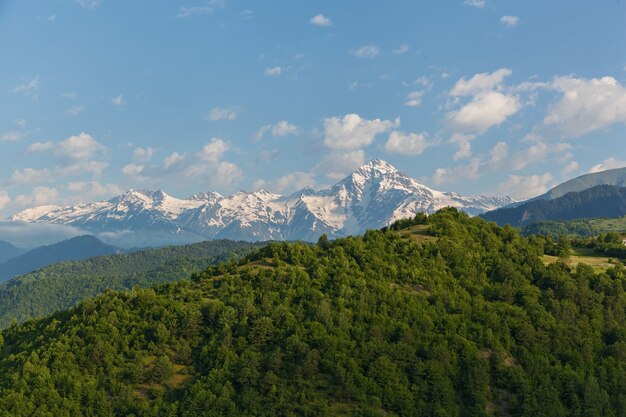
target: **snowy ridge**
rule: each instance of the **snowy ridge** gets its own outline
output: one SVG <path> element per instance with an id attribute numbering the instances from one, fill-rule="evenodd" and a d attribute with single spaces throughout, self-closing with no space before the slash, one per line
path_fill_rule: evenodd
<path id="1" fill-rule="evenodd" d="M 308 187 L 288 196 L 277 195 L 264 190 L 253 192 L 238 192 L 227 197 L 214 192 L 202 192 L 184 199 L 175 198 L 161 191 L 131 190 L 110 200 L 65 207 L 45 206 L 28 209 L 12 216 L 9 220 L 40 223 L 65 224 L 95 232 L 143 231 L 187 237 L 191 240 L 225 238 L 243 240 L 315 240 L 322 234 L 337 237 L 361 233 L 368 229 L 383 227 L 399 219 L 412 216 L 419 212 L 431 213 L 449 205 L 474 215 L 513 203 L 510 197 L 484 196 L 470 197 L 434 190 L 409 177 L 384 161 L 374 160 L 361 167 L 331 188 L 316 191 Z"/>

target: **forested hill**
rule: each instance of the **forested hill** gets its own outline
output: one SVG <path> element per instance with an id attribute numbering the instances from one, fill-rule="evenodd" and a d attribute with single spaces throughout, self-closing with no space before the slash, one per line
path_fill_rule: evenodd
<path id="1" fill-rule="evenodd" d="M 81 261 L 65 262 L 54 264 L 37 271 L 0 283 L 0 328 L 4 328 L 14 321 L 21 322 L 29 318 L 45 316 L 58 310 L 69 308 L 81 301 L 98 295 L 109 289 L 120 290 L 129 289 L 134 286 L 147 287 L 156 284 L 188 278 L 193 271 L 201 271 L 213 264 L 243 257 L 264 244 L 258 243 L 238 242 L 227 240 L 214 240 L 195 244 L 151 249 L 139 252 L 96 257 Z"/>
<path id="2" fill-rule="evenodd" d="M 108 255 L 124 252 L 120 248 L 103 243 L 95 237 L 90 235 L 86 235 L 68 239 L 54 244 L 38 247 L 22 254 L 11 258 L 0 265 L 0 281 L 5 281 L 17 275 L 24 274 L 55 263 L 64 261 L 81 260 L 97 256 Z"/>
<path id="3" fill-rule="evenodd" d="M 511 227 L 503 228 L 449 209 L 390 228 L 405 230 L 369 231 L 364 236 L 328 241 L 322 238 L 315 247 L 302 244 L 271 244 L 244 261 L 212 267 L 190 280 L 126 292 L 109 292 L 65 312 L 4 330 L 0 362 L 0 416 L 439 416 L 617 417 L 626 415 L 626 270 L 620 265 L 598 274 L 584 264 L 571 271 L 563 262 L 545 266 L 540 259 L 545 241 L 536 237 L 524 239 Z"/>
<path id="4" fill-rule="evenodd" d="M 546 236 L 550 235 L 558 237 L 564 235 L 568 236 L 587 237 L 596 236 L 600 234 L 615 233 L 626 235 L 626 215 L 618 218 L 603 218 L 581 219 L 566 221 L 548 221 L 532 223 L 525 226 L 520 230 L 522 234 L 526 236 L 533 235 L 542 235 Z"/>
<path id="5" fill-rule="evenodd" d="M 568 220 L 584 218 L 596 218 L 600 217 L 615 218 L 626 215 L 626 187 L 618 187 L 610 185 L 600 185 L 578 192 L 571 192 L 552 200 L 534 200 L 515 207 L 498 209 L 481 215 L 484 219 L 495 222 L 501 225 L 509 224 L 513 226 L 522 226 L 537 222 L 552 220 Z"/>

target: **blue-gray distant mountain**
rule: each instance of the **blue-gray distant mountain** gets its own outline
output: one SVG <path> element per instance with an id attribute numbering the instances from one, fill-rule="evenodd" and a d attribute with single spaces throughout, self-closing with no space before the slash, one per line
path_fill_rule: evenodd
<path id="1" fill-rule="evenodd" d="M 474 215 L 512 203 L 510 197 L 484 196 L 466 197 L 453 193 L 433 190 L 381 160 L 374 160 L 360 168 L 332 187 L 316 191 L 308 187 L 285 197 L 264 190 L 253 192 L 239 192 L 229 196 L 222 196 L 216 192 L 200 193 L 184 199 L 178 199 L 161 191 L 131 190 L 110 200 L 67 207 L 47 206 L 29 209 L 12 216 L 9 220 L 70 225 L 95 234 L 108 241 L 117 236 L 126 245 L 150 245 L 155 239 L 193 242 L 208 239 L 226 239 L 252 241 L 279 240 L 316 240 L 323 234 L 333 237 L 359 234 L 368 229 L 381 228 L 399 219 L 413 216 L 417 212 L 432 213 L 443 207 L 452 206 Z M 138 238 L 147 239 L 137 243 Z"/>
<path id="2" fill-rule="evenodd" d="M 18 248 L 8 242 L 0 241 L 0 263 L 7 261 L 7 260 L 19 255 L 25 251 Z"/>
<path id="3" fill-rule="evenodd" d="M 9 279 L 17 275 L 21 275 L 61 261 L 69 261 L 82 260 L 97 256 L 121 253 L 121 249 L 104 243 L 92 236 L 79 236 L 51 245 L 36 248 L 16 257 L 10 259 L 0 265 L 0 282 Z"/>
<path id="4" fill-rule="evenodd" d="M 536 198 L 540 199 L 549 200 L 561 197 L 568 193 L 581 191 L 600 185 L 611 185 L 619 187 L 626 187 L 626 167 L 623 168 L 615 169 L 594 173 L 589 173 L 565 182 L 553 188 L 546 193 Z"/>
<path id="5" fill-rule="evenodd" d="M 621 187 L 610 185 L 599 185 L 576 192 L 570 192 L 553 199 L 538 199 L 524 203 L 518 206 L 501 208 L 481 215 L 486 220 L 495 222 L 500 225 L 509 224 L 513 226 L 522 226 L 537 222 L 556 220 L 570 220 L 586 218 L 597 218 L 601 217 L 614 218 L 620 217 L 626 214 L 626 187 Z"/>
<path id="6" fill-rule="evenodd" d="M 519 206 L 528 202 L 539 200 L 550 200 L 561 197 L 568 193 L 582 191 L 600 185 L 611 185 L 619 187 L 626 187 L 626 167 L 622 168 L 614 169 L 604 171 L 586 174 L 573 179 L 569 180 L 554 187 L 545 193 L 525 201 L 517 201 L 505 207 L 508 208 Z"/>

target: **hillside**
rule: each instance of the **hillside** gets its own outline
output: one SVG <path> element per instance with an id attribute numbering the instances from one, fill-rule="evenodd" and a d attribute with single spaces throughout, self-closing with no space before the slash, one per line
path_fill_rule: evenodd
<path id="1" fill-rule="evenodd" d="M 4 330 L 0 362 L 0 415 L 101 416 L 277 416 L 551 416 L 623 416 L 626 412 L 626 270 L 618 265 L 598 274 L 582 264 L 573 271 L 560 262 L 545 266 L 541 259 L 545 242 L 538 238 L 524 239 L 515 231 L 447 209 L 400 227 L 417 227 L 416 232 L 376 231 L 332 242 L 322 238 L 316 246 L 300 244 L 272 244 L 242 262 L 212 267 L 190 280 L 122 293 L 109 292 L 72 309 Z"/>
<path id="2" fill-rule="evenodd" d="M 107 255 L 123 252 L 120 248 L 105 244 L 93 236 L 80 236 L 53 244 L 39 247 L 12 258 L 0 265 L 0 281 L 5 281 L 17 275 L 24 274 L 55 263 L 63 261 L 80 260 L 96 256 Z"/>
<path id="3" fill-rule="evenodd" d="M 618 187 L 626 187 L 626 167 L 622 168 L 614 169 L 599 172 L 586 174 L 576 178 L 567 181 L 551 189 L 546 193 L 540 196 L 536 197 L 536 199 L 552 200 L 563 196 L 571 192 L 578 192 L 601 185 L 610 185 Z"/>
<path id="4" fill-rule="evenodd" d="M 40 270 L 0 283 L 0 328 L 6 327 L 13 321 L 21 322 L 33 317 L 40 317 L 62 309 L 66 309 L 85 299 L 99 295 L 108 289 L 118 290 L 129 289 L 135 286 L 146 287 L 155 284 L 174 281 L 189 277 L 192 272 L 203 270 L 212 264 L 238 258 L 256 249 L 260 245 L 222 240 L 218 240 L 189 245 L 167 247 L 126 254 L 120 254 L 96 257 L 81 261 L 63 262 L 48 266 Z"/>
<path id="5" fill-rule="evenodd" d="M 513 226 L 522 226 L 532 223 L 553 220 L 570 220 L 584 218 L 596 218 L 600 217 L 617 218 L 626 215 L 626 187 L 619 187 L 608 185 L 600 185 L 578 192 L 571 192 L 552 200 L 534 200 L 515 207 L 503 208 L 488 212 L 481 215 L 484 219 L 495 222 L 501 225 L 509 224 Z"/>
<path id="6" fill-rule="evenodd" d="M 0 241 L 0 263 L 4 262 L 14 257 L 19 255 L 24 252 L 24 251 L 16 247 L 10 243 L 4 241 Z"/>
<path id="7" fill-rule="evenodd" d="M 526 225 L 521 229 L 521 233 L 526 236 L 533 235 L 548 235 L 557 236 L 565 235 L 581 237 L 588 237 L 613 232 L 626 235 L 626 216 L 618 218 L 601 218 L 581 219 L 566 221 L 553 221 L 537 222 Z"/>

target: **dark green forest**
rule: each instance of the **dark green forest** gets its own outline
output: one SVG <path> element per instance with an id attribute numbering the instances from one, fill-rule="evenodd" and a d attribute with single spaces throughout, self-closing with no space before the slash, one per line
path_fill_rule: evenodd
<path id="1" fill-rule="evenodd" d="M 200 271 L 215 263 L 228 261 L 233 258 L 240 258 L 260 247 L 263 244 L 220 240 L 216 240 L 187 245 L 166 247 L 125 254 L 93 257 L 86 260 L 61 262 L 7 281 L 0 283 L 0 328 L 4 328 L 13 322 L 20 323 L 29 318 L 45 316 L 59 310 L 68 308 L 83 300 L 99 295 L 108 289 L 122 290 L 136 287 L 148 287 L 154 284 L 175 281 L 189 277 L 193 272 Z"/>
<path id="2" fill-rule="evenodd" d="M 618 218 L 602 218 L 580 219 L 565 221 L 550 221 L 531 223 L 521 228 L 521 233 L 526 236 L 535 235 L 551 235 L 556 237 L 564 235 L 579 237 L 591 237 L 612 232 L 618 233 L 626 235 L 626 216 Z"/>
<path id="3" fill-rule="evenodd" d="M 545 266 L 541 259 L 548 243 L 544 237 L 523 238 L 516 230 L 462 214 L 453 209 L 445 209 L 433 215 L 399 223 L 386 230 L 368 232 L 363 236 L 330 241 L 322 237 L 317 245 L 273 242 L 243 260 L 215 265 L 180 282 L 122 292 L 110 291 L 70 309 L 3 330 L 0 358 L 0 416 L 406 416 L 443 416 L 614 417 L 626 415 L 626 269 L 620 264 L 598 274 L 585 264 L 571 269 L 561 262 Z"/>
<path id="4" fill-rule="evenodd" d="M 617 218 L 626 215 L 626 187 L 620 187 L 609 185 L 599 185 L 577 192 L 571 192 L 552 200 L 533 200 L 512 208 L 501 208 L 481 215 L 484 219 L 495 222 L 501 225 L 523 226 L 533 223 L 554 220 L 567 220 L 604 217 L 609 218 Z"/>

